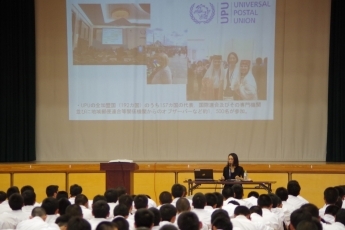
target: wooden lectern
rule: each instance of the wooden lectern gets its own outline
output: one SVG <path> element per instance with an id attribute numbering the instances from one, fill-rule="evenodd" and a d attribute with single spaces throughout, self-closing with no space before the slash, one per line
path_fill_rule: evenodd
<path id="1" fill-rule="evenodd" d="M 120 162 L 110 162 L 108 163 L 100 163 L 100 170 L 105 171 L 106 173 L 106 189 L 113 188 L 117 188 L 115 187 L 121 186 L 125 187 L 128 194 L 133 194 L 134 190 L 133 189 L 134 180 L 133 179 L 133 173 L 137 168 L 138 170 L 138 165 L 134 163 Z"/>

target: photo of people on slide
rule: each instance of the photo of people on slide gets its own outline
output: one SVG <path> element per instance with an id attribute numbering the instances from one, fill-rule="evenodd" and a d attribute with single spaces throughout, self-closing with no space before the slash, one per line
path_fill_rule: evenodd
<path id="1" fill-rule="evenodd" d="M 146 28 L 150 27 L 151 13 L 151 8 L 150 4 L 98 4 L 72 4 L 72 33 L 73 55 L 73 65 L 146 65 Z"/>

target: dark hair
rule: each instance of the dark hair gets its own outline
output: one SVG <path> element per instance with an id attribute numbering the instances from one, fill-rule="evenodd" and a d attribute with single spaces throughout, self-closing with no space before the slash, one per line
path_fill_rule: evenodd
<path id="1" fill-rule="evenodd" d="M 184 211 L 189 211 L 191 208 L 189 200 L 186 198 L 182 197 L 178 199 L 176 203 L 176 208 L 178 213 L 180 213 Z"/>
<path id="2" fill-rule="evenodd" d="M 117 197 L 120 197 L 122 195 L 126 195 L 127 193 L 126 188 L 122 186 L 119 186 L 115 188 L 117 195 Z"/>
<path id="3" fill-rule="evenodd" d="M 199 230 L 199 220 L 196 214 L 192 212 L 188 211 L 180 214 L 177 221 L 178 226 L 180 230 Z"/>
<path id="4" fill-rule="evenodd" d="M 65 214 L 73 217 L 82 217 L 83 215 L 82 211 L 80 206 L 76 204 L 71 204 L 73 205 L 68 206 L 65 211 Z"/>
<path id="5" fill-rule="evenodd" d="M 6 200 L 7 196 L 5 192 L 4 191 L 0 191 L 0 202 L 2 202 Z"/>
<path id="6" fill-rule="evenodd" d="M 161 217 L 160 210 L 159 210 L 156 208 L 152 207 L 147 210 L 150 210 L 154 215 L 154 226 L 159 226 L 160 220 L 161 222 Z"/>
<path id="7" fill-rule="evenodd" d="M 211 222 L 212 224 L 214 220 L 219 217 L 225 217 L 229 219 L 230 221 L 230 219 L 229 215 L 227 211 L 223 209 L 219 209 L 215 210 L 213 213 L 212 211 L 211 218 Z"/>
<path id="8" fill-rule="evenodd" d="M 329 214 L 333 216 L 335 216 L 339 210 L 340 208 L 338 206 L 334 205 L 330 205 L 328 206 L 327 206 L 325 210 L 325 214 Z"/>
<path id="9" fill-rule="evenodd" d="M 272 208 L 277 208 L 281 203 L 281 199 L 276 195 L 272 193 L 267 194 L 269 195 L 272 201 Z"/>
<path id="10" fill-rule="evenodd" d="M 151 228 L 154 222 L 154 214 L 150 211 L 148 209 L 142 208 L 136 211 L 134 216 L 135 224 L 136 228 L 143 227 Z"/>
<path id="11" fill-rule="evenodd" d="M 168 221 L 170 222 L 172 218 L 176 216 L 177 210 L 174 205 L 169 204 L 165 204 L 161 206 L 159 211 L 161 216 L 162 221 Z"/>
<path id="12" fill-rule="evenodd" d="M 233 191 L 231 187 L 227 186 L 225 186 L 222 191 L 222 194 L 226 200 L 227 199 L 230 197 L 233 197 Z"/>
<path id="13" fill-rule="evenodd" d="M 23 198 L 19 193 L 15 193 L 10 196 L 8 201 L 9 205 L 12 210 L 21 210 L 23 206 L 24 202 L 23 203 Z"/>
<path id="14" fill-rule="evenodd" d="M 44 199 L 41 205 L 41 207 L 45 209 L 47 215 L 51 215 L 55 214 L 58 209 L 58 202 L 55 198 L 49 197 Z"/>
<path id="15" fill-rule="evenodd" d="M 95 203 L 98 201 L 103 201 L 107 202 L 107 198 L 106 200 L 105 196 L 101 195 L 96 195 L 95 197 L 94 195 L 93 202 L 92 201 L 93 205 Z"/>
<path id="16" fill-rule="evenodd" d="M 218 217 L 212 222 L 212 226 L 216 227 L 216 229 L 231 230 L 233 229 L 232 223 L 231 223 L 230 219 L 228 219 L 224 217 Z"/>
<path id="17" fill-rule="evenodd" d="M 113 223 L 108 221 L 103 221 L 101 222 L 97 225 L 96 230 L 112 230 L 117 226 Z"/>
<path id="18" fill-rule="evenodd" d="M 257 204 L 258 202 L 258 206 L 262 207 L 260 208 L 266 207 L 270 207 L 272 205 L 272 201 L 270 196 L 267 194 L 261 194 L 258 199 Z"/>
<path id="19" fill-rule="evenodd" d="M 335 186 L 334 189 L 335 187 L 338 191 L 339 196 L 342 198 L 345 194 L 345 192 L 343 186 Z"/>
<path id="20" fill-rule="evenodd" d="M 109 214 L 110 208 L 107 202 L 103 200 L 100 200 L 93 203 L 92 208 L 92 213 L 95 218 L 106 218 Z"/>
<path id="21" fill-rule="evenodd" d="M 167 191 L 162 191 L 164 192 L 161 192 L 159 196 L 159 200 L 161 204 L 170 204 L 172 201 L 172 195 L 171 193 Z"/>
<path id="22" fill-rule="evenodd" d="M 223 205 L 223 198 L 224 198 L 222 194 L 218 192 L 214 192 L 213 194 L 215 195 L 217 199 L 216 208 L 221 208 Z"/>
<path id="23" fill-rule="evenodd" d="M 337 213 L 335 217 L 335 221 L 338 222 L 343 223 L 341 224 L 345 225 L 345 209 L 340 209 Z"/>
<path id="24" fill-rule="evenodd" d="M 75 204 L 80 205 L 86 206 L 84 205 L 87 204 L 88 204 L 88 198 L 83 194 L 78 194 L 77 196 L 76 194 L 75 200 Z"/>
<path id="25" fill-rule="evenodd" d="M 211 193 L 206 193 L 205 195 L 206 201 L 206 205 L 210 206 L 214 207 L 213 206 L 217 205 L 217 198 L 215 194 Z"/>
<path id="26" fill-rule="evenodd" d="M 128 221 L 125 218 L 119 217 L 115 218 L 112 221 L 116 226 L 118 229 L 119 230 L 129 230 L 129 225 Z"/>
<path id="27" fill-rule="evenodd" d="M 312 220 L 311 221 L 307 220 L 303 220 L 299 222 L 296 228 L 296 230 L 319 230 L 319 229 L 316 223 Z M 322 225 L 321 228 L 322 230 Z"/>
<path id="28" fill-rule="evenodd" d="M 57 201 L 58 200 L 62 198 L 67 198 L 68 200 L 68 193 L 65 191 L 58 191 L 56 197 Z"/>
<path id="29" fill-rule="evenodd" d="M 9 197 L 13 194 L 18 193 L 19 195 L 19 188 L 17 186 L 13 186 L 7 189 L 7 194 L 6 192 L 7 196 L 7 199 L 9 199 Z"/>
<path id="30" fill-rule="evenodd" d="M 319 210 L 317 206 L 311 203 L 306 203 L 308 204 L 304 204 L 299 208 L 302 210 L 308 212 L 313 216 L 311 217 L 319 218 Z"/>
<path id="31" fill-rule="evenodd" d="M 33 217 L 37 216 L 42 217 L 46 215 L 46 214 L 45 210 L 41 207 L 34 207 L 31 212 L 31 216 Z"/>
<path id="32" fill-rule="evenodd" d="M 300 192 L 301 188 L 299 184 L 296 180 L 292 180 L 288 182 L 287 187 L 288 193 L 289 195 L 298 196 Z"/>
<path id="33" fill-rule="evenodd" d="M 34 205 L 36 200 L 36 195 L 34 191 L 30 190 L 25 190 L 22 194 L 24 205 Z"/>
<path id="34" fill-rule="evenodd" d="M 72 197 L 76 196 L 82 193 L 82 187 L 76 184 L 74 184 L 70 186 L 70 193 Z"/>
<path id="35" fill-rule="evenodd" d="M 114 216 L 119 216 L 119 215 L 124 217 L 129 215 L 129 208 L 124 204 L 120 204 L 116 205 L 113 211 Z"/>
<path id="36" fill-rule="evenodd" d="M 175 226 L 171 224 L 166 224 L 168 225 L 164 225 L 159 229 L 162 230 L 177 230 L 179 229 Z"/>
<path id="37" fill-rule="evenodd" d="M 343 201 L 341 197 L 339 196 L 337 200 L 334 205 L 339 206 L 337 207 L 342 208 Z"/>
<path id="38" fill-rule="evenodd" d="M 327 205 L 328 204 L 335 204 L 338 198 L 339 194 L 337 189 L 333 187 L 329 187 L 324 190 L 324 199 Z"/>
<path id="39" fill-rule="evenodd" d="M 33 187 L 29 185 L 26 185 L 22 187 L 20 191 L 22 195 L 23 193 L 24 192 L 28 190 L 33 191 L 34 193 L 34 188 Z"/>
<path id="40" fill-rule="evenodd" d="M 238 206 L 237 206 L 234 211 L 235 216 L 239 215 L 243 215 L 245 216 L 250 215 L 250 210 L 245 206 L 240 206 L 242 205 Z"/>
<path id="41" fill-rule="evenodd" d="M 248 197 L 253 197 L 258 198 L 259 197 L 259 193 L 255 191 L 250 191 L 252 192 L 249 192 L 247 197 L 250 198 Z"/>
<path id="42" fill-rule="evenodd" d="M 253 206 L 249 209 L 251 214 L 254 213 L 258 214 L 258 215 L 262 216 L 262 208 L 259 206 Z"/>
<path id="43" fill-rule="evenodd" d="M 86 220 L 80 217 L 74 217 L 70 219 L 67 224 L 67 229 L 74 230 L 91 230 L 91 226 L 89 222 Z"/>
<path id="44" fill-rule="evenodd" d="M 183 197 L 185 191 L 184 187 L 180 184 L 174 184 L 171 189 L 171 193 L 174 198 Z"/>
<path id="45" fill-rule="evenodd" d="M 56 192 L 57 194 L 59 186 L 57 185 L 50 185 L 46 187 L 46 193 L 47 197 L 53 197 Z"/>
<path id="46" fill-rule="evenodd" d="M 293 211 L 290 216 L 290 223 L 295 229 L 299 223 L 300 222 L 304 220 L 309 221 L 313 220 L 312 219 L 312 215 L 308 212 L 301 209 L 296 209 L 298 210 Z"/>
<path id="47" fill-rule="evenodd" d="M 59 227 L 63 226 L 67 226 L 68 221 L 72 218 L 71 216 L 67 215 L 62 215 L 58 217 L 57 218 L 55 221 L 55 222 Z"/>
<path id="48" fill-rule="evenodd" d="M 204 208 L 206 204 L 206 198 L 204 194 L 202 193 L 196 193 L 193 197 L 192 199 L 193 205 L 195 209 L 204 209 Z"/>
<path id="49" fill-rule="evenodd" d="M 119 204 L 123 204 L 127 206 L 128 210 L 130 210 L 131 209 L 133 204 L 133 200 L 132 196 L 125 194 L 120 196 L 119 195 L 118 202 Z"/>
<path id="50" fill-rule="evenodd" d="M 64 215 L 67 207 L 71 205 L 71 202 L 66 198 L 60 198 L 62 199 L 58 200 L 58 207 L 59 213 L 60 215 Z"/>
<path id="51" fill-rule="evenodd" d="M 105 191 L 104 196 L 105 197 L 107 202 L 110 203 L 116 203 L 118 199 L 117 192 L 115 189 L 107 189 L 109 190 Z"/>
<path id="52" fill-rule="evenodd" d="M 275 193 L 282 201 L 286 201 L 288 198 L 288 191 L 287 189 L 283 187 L 280 187 L 276 189 Z"/>
<path id="53" fill-rule="evenodd" d="M 238 60 L 238 56 L 235 52 L 231 52 L 228 54 L 227 61 L 228 63 L 229 61 L 230 55 L 234 55 L 235 56 L 237 61 L 235 62 L 237 63 L 239 59 Z"/>
<path id="54" fill-rule="evenodd" d="M 236 153 L 231 153 L 228 155 L 228 159 L 231 155 L 233 157 L 234 161 L 233 162 L 233 166 L 237 167 L 238 165 L 239 167 L 239 161 L 238 157 Z M 228 161 L 227 163 L 227 167 L 230 167 L 230 165 Z"/>
<path id="55" fill-rule="evenodd" d="M 136 209 L 147 208 L 148 204 L 148 199 L 146 195 L 140 194 L 136 196 L 135 195 L 134 202 L 134 206 Z"/>
<path id="56" fill-rule="evenodd" d="M 234 194 L 234 198 L 238 199 L 242 199 L 243 197 L 243 187 L 241 185 L 237 184 L 236 184 L 232 186 L 232 189 Z"/>

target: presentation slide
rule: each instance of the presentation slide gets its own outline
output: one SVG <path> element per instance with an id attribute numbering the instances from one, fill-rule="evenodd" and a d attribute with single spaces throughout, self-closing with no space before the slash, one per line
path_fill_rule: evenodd
<path id="1" fill-rule="evenodd" d="M 251 0 L 204 1 L 156 0 L 103 1 L 89 0 L 66 0 L 67 20 L 69 106 L 69 120 L 270 120 L 274 119 L 274 61 L 276 0 L 259 1 Z"/>

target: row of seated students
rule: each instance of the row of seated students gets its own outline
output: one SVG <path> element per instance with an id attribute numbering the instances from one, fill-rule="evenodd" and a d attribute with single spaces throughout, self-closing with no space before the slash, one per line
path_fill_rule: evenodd
<path id="1" fill-rule="evenodd" d="M 177 229 L 184 230 L 210 229 L 237 230 L 313 230 L 328 229 L 332 230 L 345 229 L 345 210 L 342 202 L 345 197 L 345 193 L 342 187 L 329 187 L 324 190 L 324 197 L 325 205 L 319 209 L 299 195 L 301 188 L 297 181 L 288 181 L 287 188 L 281 187 L 276 189 L 275 194 L 259 194 L 253 191 L 248 194 L 248 198 L 243 198 L 243 187 L 235 184 L 231 187 L 224 187 L 222 193 L 197 193 L 190 199 L 186 198 L 186 186 L 179 184 L 173 184 L 171 192 L 163 191 L 159 197 L 159 206 L 146 195 L 140 194 L 135 196 L 127 194 L 125 189 L 121 187 L 107 190 L 103 195 L 97 195 L 90 201 L 82 192 L 82 187 L 78 185 L 71 185 L 69 194 L 64 191 L 58 191 L 58 185 L 49 185 L 46 190 L 47 197 L 41 203 L 37 203 L 34 188 L 30 186 L 25 186 L 20 190 L 15 186 L 8 188 L 7 193 L 0 191 L 0 229 L 41 230 L 49 229 L 64 230 L 113 230 L 152 229 L 173 230 Z"/>

